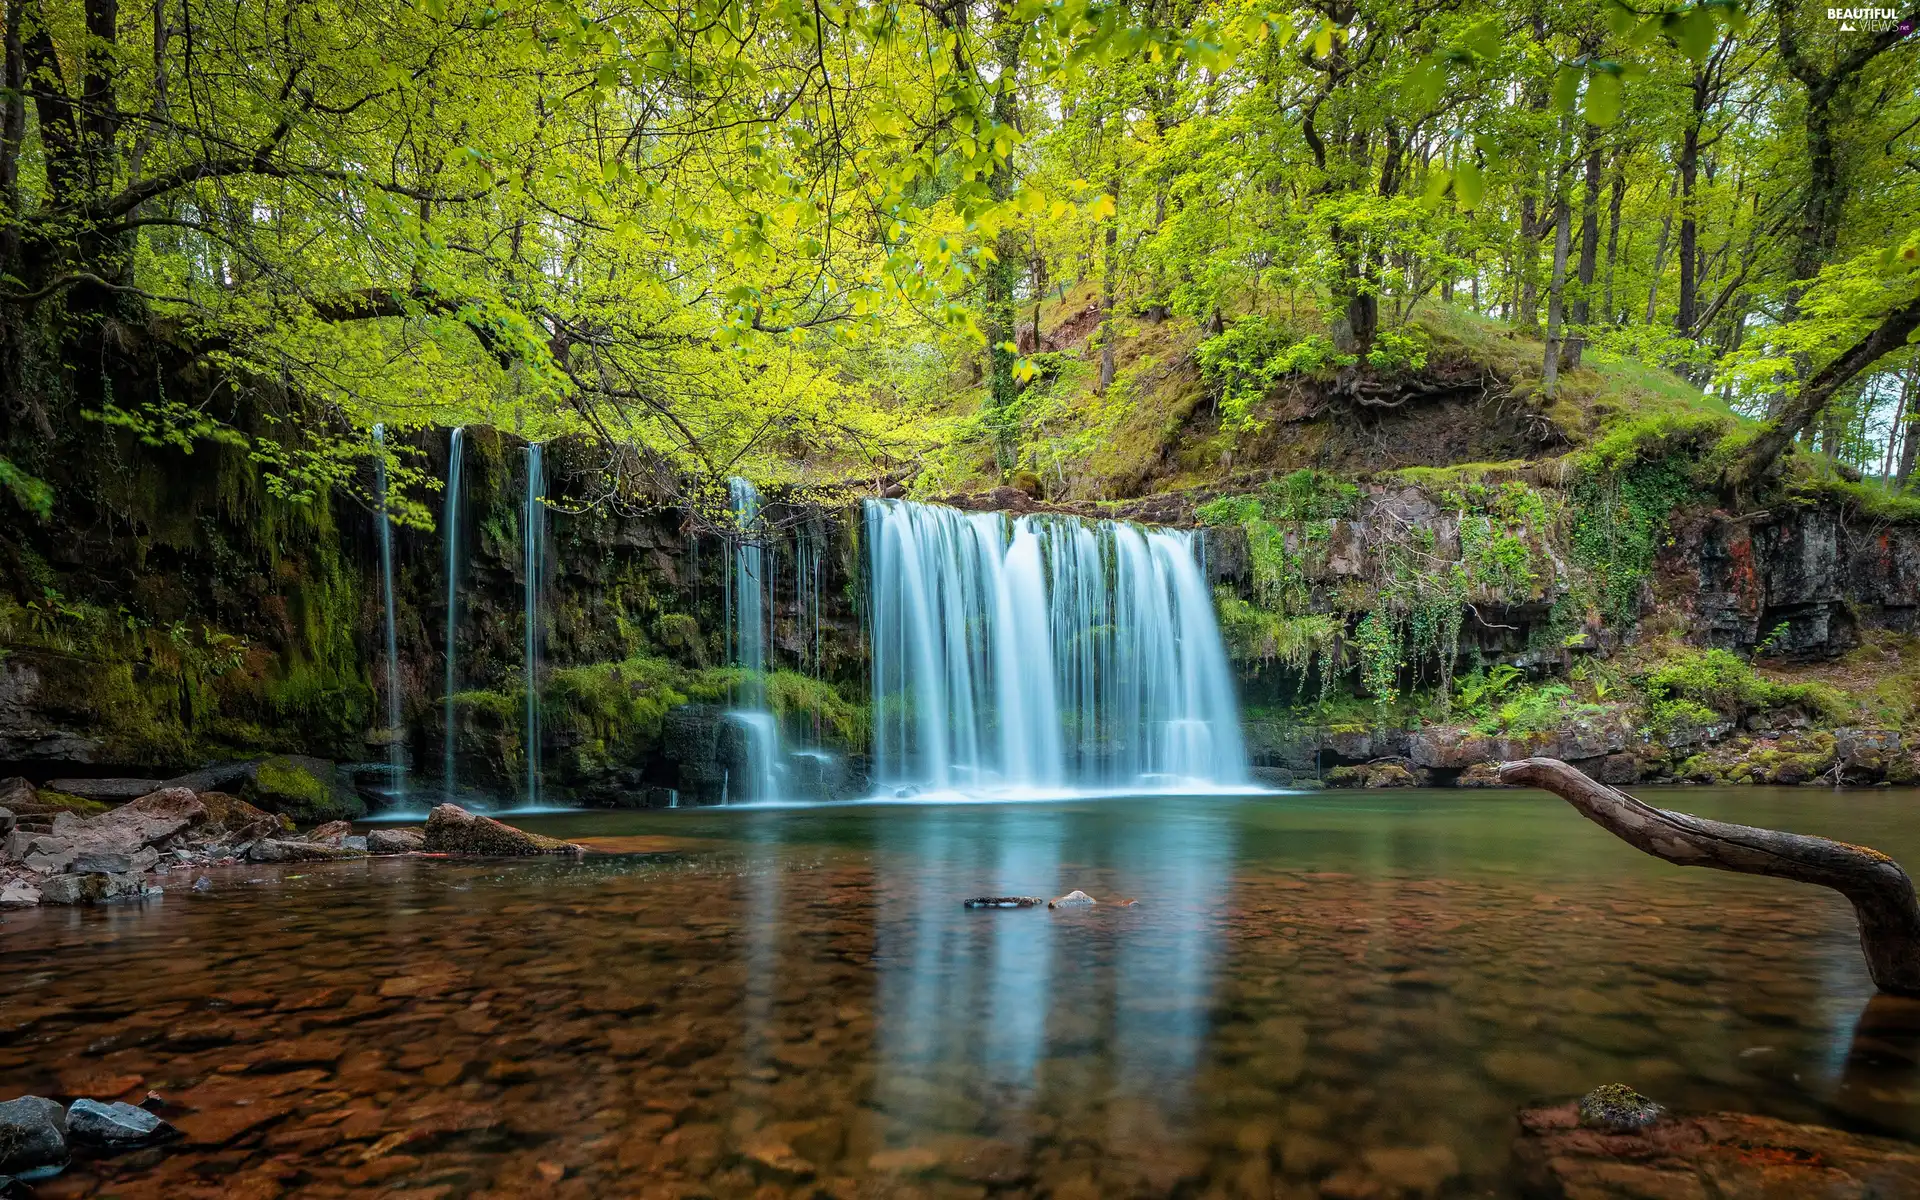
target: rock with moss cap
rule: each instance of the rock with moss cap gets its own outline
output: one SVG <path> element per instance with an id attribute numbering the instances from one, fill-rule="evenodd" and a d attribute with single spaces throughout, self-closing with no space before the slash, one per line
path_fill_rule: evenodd
<path id="1" fill-rule="evenodd" d="M 1657 1122 L 1665 1112 L 1662 1106 L 1624 1084 L 1611 1083 L 1598 1086 L 1578 1101 L 1579 1122 L 1584 1126 L 1612 1133 L 1620 1133 L 1643 1129 Z"/>
<path id="2" fill-rule="evenodd" d="M 455 804 L 443 804 L 431 810 L 425 830 L 423 848 L 430 853 L 501 857 L 561 854 L 578 855 L 584 852 L 582 847 L 556 839 L 526 832 L 493 819 L 469 812 Z"/>
<path id="3" fill-rule="evenodd" d="M 363 818 L 367 812 L 365 804 L 353 791 L 338 780 L 333 763 L 328 760 L 299 755 L 281 755 L 255 763 L 242 789 L 246 798 L 266 811 L 285 815 L 302 825 Z"/>

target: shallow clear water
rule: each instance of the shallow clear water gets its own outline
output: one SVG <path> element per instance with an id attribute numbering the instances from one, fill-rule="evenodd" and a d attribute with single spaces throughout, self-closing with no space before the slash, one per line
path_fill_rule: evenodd
<path id="1" fill-rule="evenodd" d="M 1920 1138 L 1920 1088 L 1912 1042 L 1854 1037 L 1870 993 L 1845 903 L 1814 887 L 1667 866 L 1637 853 L 1542 793 L 1404 792 L 582 814 L 522 818 L 520 824 L 616 851 L 575 864 L 394 860 L 213 875 L 215 887 L 131 905 L 10 915 L 0 934 L 0 1093 L 164 1095 L 190 1140 L 166 1151 L 77 1166 L 42 1195 L 326 1195 L 379 1186 L 442 1195 L 1246 1195 L 1313 1196 L 1329 1180 L 1503 1196 L 1513 1109 L 1618 1079 L 1682 1109 L 1736 1109 Z M 1690 789 L 1648 798 L 1707 815 L 1845 837 L 1920 865 L 1920 793 Z M 1136 906 L 968 912 L 960 900 L 982 894 L 1058 895 L 1074 888 Z"/>

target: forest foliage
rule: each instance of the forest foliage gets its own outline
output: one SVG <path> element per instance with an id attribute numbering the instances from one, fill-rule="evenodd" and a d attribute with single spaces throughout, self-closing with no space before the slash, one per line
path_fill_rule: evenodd
<path id="1" fill-rule="evenodd" d="M 187 447 L 207 438 L 247 442 L 283 496 L 354 484 L 373 428 L 488 422 L 535 439 L 581 434 L 605 446 L 610 486 L 732 473 L 803 484 L 908 483 L 931 462 L 978 461 L 1009 477 L 1075 437 L 1096 444 L 1127 414 L 1120 344 L 1168 321 L 1192 325 L 1209 399 L 1229 439 L 1258 427 L 1258 400 L 1286 377 L 1312 376 L 1354 417 L 1404 400 L 1427 352 L 1417 308 L 1450 303 L 1540 340 L 1542 391 L 1591 355 L 1661 366 L 1747 416 L 1715 461 L 1728 486 L 1754 488 L 1796 440 L 1882 479 L 1911 477 L 1920 409 L 1920 54 L 1912 11 L 1849 28 L 1803 0 L 1429 4 L 1368 0 L 1273 6 L 1236 0 L 683 0 L 669 4 L 567 0 L 20 0 L 7 6 L 0 150 L 0 286 L 7 434 L 0 484 L 20 511 L 44 514 L 51 502 L 29 442 L 82 420 Z M 195 392 L 163 373 L 137 395 L 114 395 L 98 356 L 139 343 L 221 381 Z M 242 432 L 216 399 L 297 395 L 278 425 Z M 1041 309 L 1071 294 L 1086 302 L 1072 347 L 1052 343 Z M 423 483 L 395 462 L 398 493 Z"/>

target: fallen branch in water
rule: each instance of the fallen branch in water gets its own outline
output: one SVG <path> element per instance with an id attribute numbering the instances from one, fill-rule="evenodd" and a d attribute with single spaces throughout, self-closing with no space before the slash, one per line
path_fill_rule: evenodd
<path id="1" fill-rule="evenodd" d="M 1592 779 L 1564 762 L 1546 757 L 1503 763 L 1498 772 L 1503 782 L 1537 787 L 1560 796 L 1593 822 L 1642 851 L 1675 864 L 1778 877 L 1833 888 L 1852 902 L 1859 925 L 1861 944 L 1871 978 L 1881 992 L 1920 996 L 1920 908 L 1911 879 L 1895 861 L 1876 850 L 1817 837 L 1714 821 L 1656 808 Z"/>

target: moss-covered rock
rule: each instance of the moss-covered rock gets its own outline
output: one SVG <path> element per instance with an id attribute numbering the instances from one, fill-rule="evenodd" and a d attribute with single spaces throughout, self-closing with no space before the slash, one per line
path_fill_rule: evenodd
<path id="1" fill-rule="evenodd" d="M 1325 776 L 1326 786 L 1336 788 L 1388 789 L 1423 786 L 1425 773 L 1412 770 L 1404 763 L 1392 761 L 1382 761 L 1358 765 L 1337 767 L 1327 772 Z"/>
<path id="2" fill-rule="evenodd" d="M 335 820 L 352 820 L 366 816 L 366 806 L 359 796 L 339 781 L 332 762 L 304 755 L 280 755 L 255 764 L 243 790 L 252 803 L 269 812 L 284 815 L 298 824 L 317 824 Z"/>

